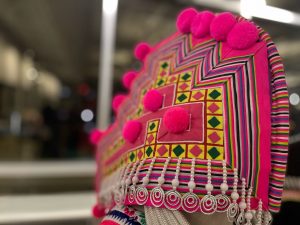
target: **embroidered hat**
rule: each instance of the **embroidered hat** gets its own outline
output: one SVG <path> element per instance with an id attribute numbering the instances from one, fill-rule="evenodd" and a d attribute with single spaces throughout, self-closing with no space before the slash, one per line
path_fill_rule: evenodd
<path id="1" fill-rule="evenodd" d="M 288 96 L 283 66 L 276 48 L 269 35 L 261 28 L 250 21 L 227 12 L 216 14 L 209 11 L 198 12 L 191 7 L 181 12 L 177 19 L 177 32 L 161 42 L 153 46 L 143 43 L 136 46 L 134 54 L 143 64 L 141 71 L 131 71 L 124 76 L 123 83 L 129 90 L 128 96 L 117 96 L 112 103 L 116 116 L 116 121 L 102 135 L 98 134 L 97 155 L 98 169 L 96 179 L 98 202 L 97 207 L 109 209 L 116 205 L 139 205 L 165 208 L 172 210 L 210 214 L 217 212 L 226 212 L 229 220 L 244 224 L 250 224 L 255 219 L 257 224 L 268 224 L 270 220 L 270 212 L 279 212 L 286 167 L 289 126 Z"/>

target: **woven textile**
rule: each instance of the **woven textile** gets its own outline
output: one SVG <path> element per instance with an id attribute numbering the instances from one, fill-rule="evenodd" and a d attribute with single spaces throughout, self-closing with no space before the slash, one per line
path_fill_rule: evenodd
<path id="1" fill-rule="evenodd" d="M 145 59 L 141 70 L 132 84 L 129 95 L 121 105 L 115 123 L 108 129 L 98 145 L 97 163 L 98 167 L 97 183 L 99 194 L 99 202 L 107 207 L 112 207 L 114 196 L 103 196 L 103 190 L 108 190 L 117 180 L 137 174 L 138 180 L 136 187 L 142 186 L 142 179 L 149 174 L 149 181 L 145 187 L 151 196 L 151 192 L 157 185 L 157 181 L 163 170 L 166 158 L 171 157 L 165 172 L 165 181 L 162 186 L 163 191 L 172 190 L 172 181 L 176 174 L 176 165 L 181 157 L 178 192 L 182 195 L 189 192 L 189 185 L 192 158 L 196 160 L 194 178 L 196 186 L 193 191 L 200 199 L 206 194 L 207 174 L 207 161 L 211 159 L 211 181 L 214 186 L 213 195 L 220 194 L 223 174 L 222 161 L 226 160 L 227 182 L 229 189 L 226 193 L 229 197 L 234 183 L 234 169 L 237 169 L 239 179 L 237 187 L 238 192 L 242 192 L 242 177 L 246 182 L 246 188 L 252 188 L 251 201 L 251 208 L 257 209 L 259 200 L 263 201 L 263 210 L 279 211 L 286 167 L 289 125 L 288 96 L 283 66 L 276 48 L 269 35 L 258 26 L 259 40 L 249 48 L 240 50 L 234 49 L 226 42 L 217 41 L 209 35 L 202 38 L 195 38 L 192 34 L 177 32 L 153 47 Z M 190 118 L 188 127 L 183 133 L 171 133 L 163 120 L 166 110 L 175 107 L 181 107 L 187 111 Z M 149 90 L 157 90 L 163 97 L 162 107 L 154 113 L 144 108 L 143 99 Z M 122 135 L 122 130 L 128 120 L 138 121 L 141 125 L 141 130 L 137 138 L 133 143 L 125 141 Z M 130 200 L 126 189 L 125 205 L 136 205 L 140 204 L 134 199 Z M 149 206 L 154 206 L 152 201 L 147 196 L 143 204 Z M 138 163 L 144 161 L 137 172 Z M 238 22 L 244 21 L 242 17 L 237 17 Z M 153 166 L 149 173 L 149 164 Z M 130 173 L 130 167 L 136 170 Z M 178 209 L 183 211 L 182 204 Z M 129 170 L 124 169 L 130 164 Z M 163 203 L 160 207 L 166 207 Z"/>

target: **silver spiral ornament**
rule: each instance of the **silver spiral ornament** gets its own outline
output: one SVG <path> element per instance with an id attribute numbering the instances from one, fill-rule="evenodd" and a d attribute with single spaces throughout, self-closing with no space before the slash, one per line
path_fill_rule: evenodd
<path id="1" fill-rule="evenodd" d="M 135 199 L 138 205 L 143 205 L 147 202 L 149 193 L 148 192 L 147 188 L 145 187 L 138 187 L 136 190 L 135 195 Z"/>
<path id="2" fill-rule="evenodd" d="M 131 203 L 133 203 L 135 199 L 135 197 L 136 189 L 134 185 L 133 185 L 129 188 L 128 195 L 128 201 Z"/>
<path id="3" fill-rule="evenodd" d="M 150 196 L 150 200 L 153 206 L 158 207 L 159 207 L 164 203 L 165 195 L 164 190 L 160 187 L 155 187 L 151 192 Z"/>
<path id="4" fill-rule="evenodd" d="M 236 220 L 236 224 L 239 225 L 243 225 L 245 221 L 245 214 L 243 211 L 241 212 L 240 213 Z"/>
<path id="5" fill-rule="evenodd" d="M 200 208 L 201 212 L 205 213 L 203 214 L 207 214 L 209 215 L 215 213 L 217 209 L 217 203 L 216 198 L 212 195 L 206 195 L 201 199 L 200 204 Z"/>
<path id="6" fill-rule="evenodd" d="M 194 193 L 188 192 L 189 193 L 185 193 L 182 197 L 182 203 L 181 203 L 183 210 L 189 213 L 193 213 L 199 210 L 199 205 L 200 201 L 198 196 Z"/>
<path id="7" fill-rule="evenodd" d="M 225 212 L 229 206 L 231 202 L 228 196 L 221 194 L 220 194 L 215 197 L 217 202 L 217 207 L 216 211 L 219 212 Z"/>
<path id="8" fill-rule="evenodd" d="M 181 197 L 180 193 L 174 190 L 170 190 L 165 193 L 165 207 L 169 209 L 170 210 L 176 210 L 180 208 L 181 204 Z"/>
<path id="9" fill-rule="evenodd" d="M 227 211 L 227 217 L 229 222 L 234 222 L 239 212 L 239 207 L 237 203 L 231 203 L 228 208 Z"/>

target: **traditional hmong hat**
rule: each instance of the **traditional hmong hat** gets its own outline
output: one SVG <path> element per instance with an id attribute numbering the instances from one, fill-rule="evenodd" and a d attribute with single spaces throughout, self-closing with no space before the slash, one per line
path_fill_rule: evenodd
<path id="1" fill-rule="evenodd" d="M 97 160 L 98 168 L 96 180 L 98 199 L 97 210 L 104 207 L 108 210 L 117 205 L 159 207 L 191 213 L 198 212 L 209 214 L 216 212 L 226 212 L 229 220 L 242 224 L 268 224 L 270 220 L 270 212 L 279 212 L 286 167 L 289 126 L 288 94 L 282 62 L 275 46 L 270 37 L 262 28 L 243 18 L 227 12 L 215 14 L 209 11 L 198 12 L 190 7 L 181 12 L 177 19 L 178 32 L 152 47 L 144 42 L 136 46 L 135 56 L 144 64 L 139 72 L 130 71 L 124 75 L 123 83 L 130 90 L 127 96 L 119 95 L 114 98 L 113 107 L 116 114 L 116 120 L 108 130 L 104 132 L 97 146 Z M 100 136 L 94 133 L 94 139 L 99 140 Z"/>

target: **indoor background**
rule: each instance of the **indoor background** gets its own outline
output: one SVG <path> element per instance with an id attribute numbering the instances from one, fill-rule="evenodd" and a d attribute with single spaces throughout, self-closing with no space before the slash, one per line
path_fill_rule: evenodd
<path id="1" fill-rule="evenodd" d="M 298 0 L 129 0 L 0 0 L 0 224 L 92 224 L 90 209 L 96 199 L 93 190 L 93 176 L 95 171 L 94 150 L 88 139 L 89 132 L 98 125 L 103 128 L 114 119 L 109 102 L 113 94 L 125 91 L 121 84 L 121 78 L 124 72 L 132 68 L 138 69 L 140 65 L 133 57 L 133 48 L 136 43 L 144 41 L 154 44 L 176 31 L 175 23 L 178 12 L 189 6 L 193 6 L 200 10 L 231 11 L 252 19 L 270 33 L 284 61 L 290 97 L 291 125 L 288 174 L 284 195 L 284 201 L 281 213 L 274 218 L 274 224 L 293 224 L 300 207 L 300 132 L 300 5 Z"/>

